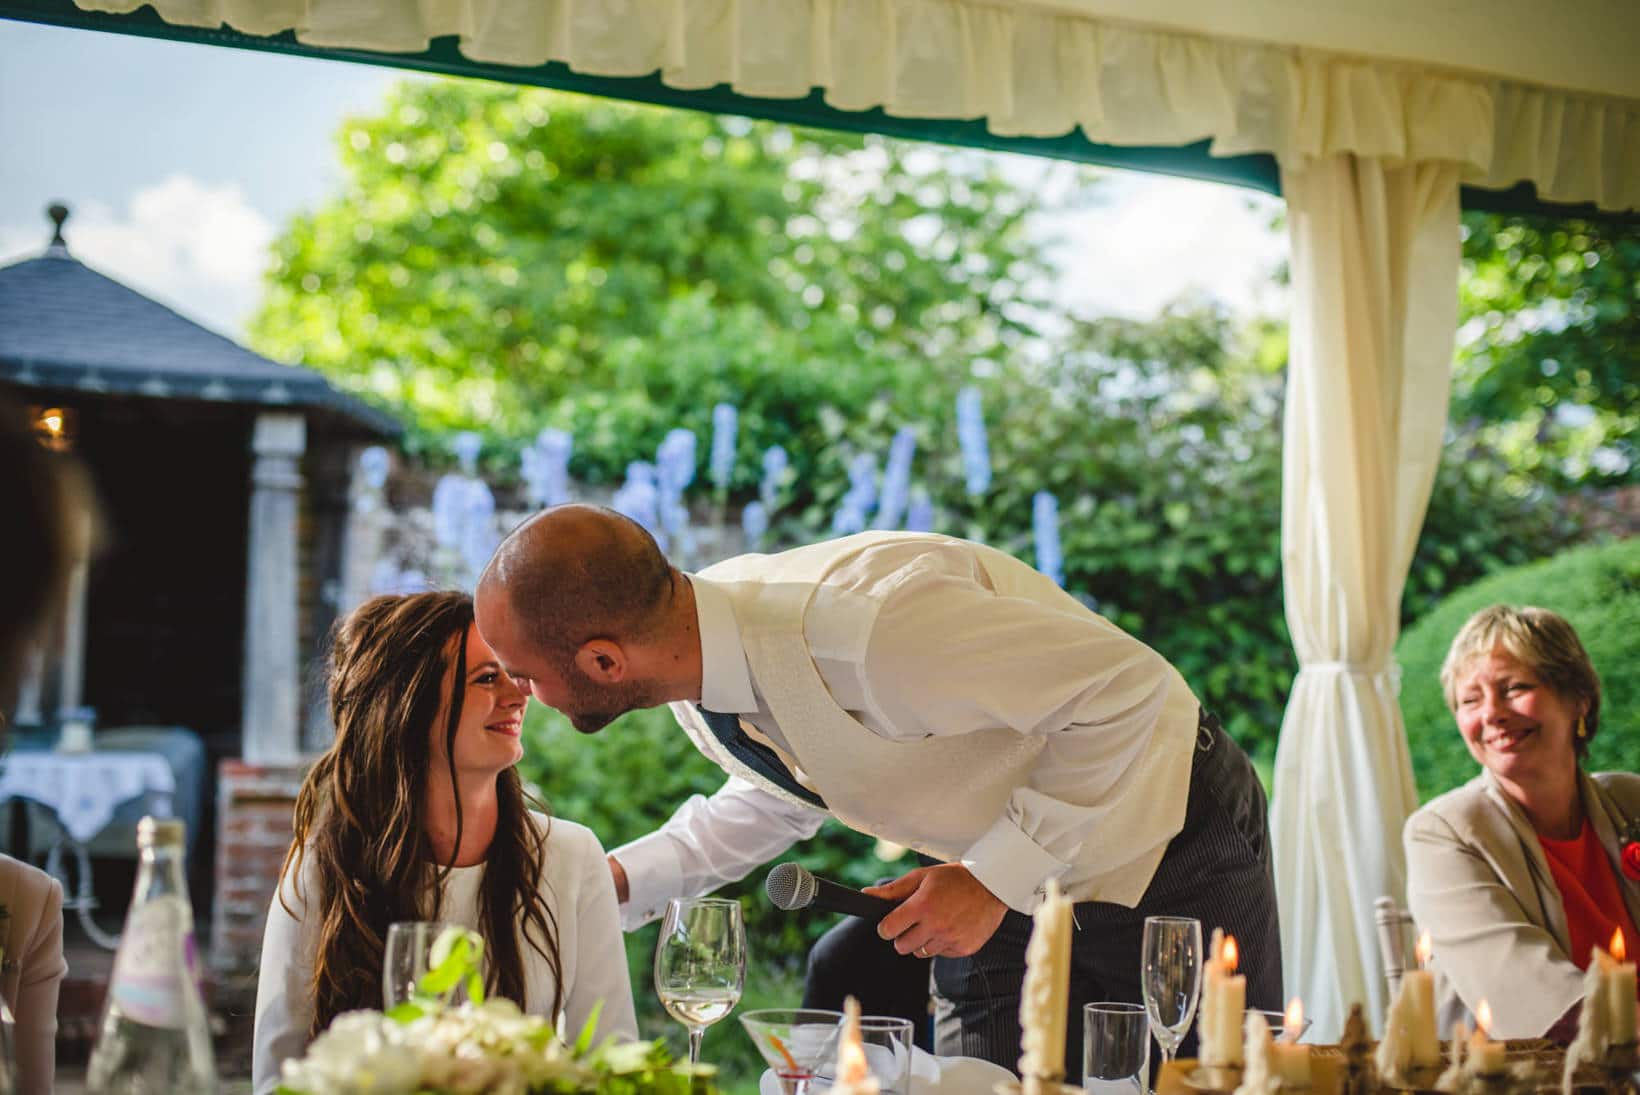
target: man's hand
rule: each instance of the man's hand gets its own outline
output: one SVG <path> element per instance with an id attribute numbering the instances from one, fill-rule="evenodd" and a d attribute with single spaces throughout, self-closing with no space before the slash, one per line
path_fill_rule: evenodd
<path id="1" fill-rule="evenodd" d="M 614 883 L 615 890 L 617 895 L 618 903 L 623 904 L 627 902 L 630 894 L 628 878 L 621 864 L 612 856 L 607 856 L 607 860 Z"/>
<path id="2" fill-rule="evenodd" d="M 960 864 L 944 864 L 931 867 L 920 867 L 884 885 L 867 888 L 862 892 L 902 903 L 879 922 L 877 930 L 882 939 L 893 939 L 897 953 L 927 957 L 937 956 L 961 957 L 973 954 L 989 940 L 1003 920 L 1008 907 Z"/>

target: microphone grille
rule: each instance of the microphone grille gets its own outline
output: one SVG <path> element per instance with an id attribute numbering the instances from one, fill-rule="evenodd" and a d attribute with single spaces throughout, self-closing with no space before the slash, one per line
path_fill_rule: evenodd
<path id="1" fill-rule="evenodd" d="M 786 862 L 778 865 L 771 870 L 766 878 L 765 888 L 767 896 L 776 907 L 789 911 L 807 907 L 814 899 L 817 887 L 812 873 L 797 863 Z"/>

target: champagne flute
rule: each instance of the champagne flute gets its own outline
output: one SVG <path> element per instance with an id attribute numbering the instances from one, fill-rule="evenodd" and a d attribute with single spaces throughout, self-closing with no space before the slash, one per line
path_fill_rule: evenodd
<path id="1" fill-rule="evenodd" d="M 689 1058 L 692 1065 L 699 1063 L 701 1042 L 706 1028 L 729 1014 L 742 995 L 746 964 L 746 946 L 740 904 L 735 900 L 711 898 L 671 900 L 664 918 L 654 960 L 654 980 L 658 996 L 668 1012 L 689 1031 Z"/>
<path id="2" fill-rule="evenodd" d="M 1162 1051 L 1164 1065 L 1171 1060 L 1194 1018 L 1200 995 L 1202 978 L 1202 938 L 1200 921 L 1192 918 L 1153 916 L 1145 918 L 1142 963 L 1142 992 L 1150 1028 Z"/>
<path id="3" fill-rule="evenodd" d="M 411 1001 L 417 992 L 419 983 L 433 966 L 432 953 L 437 940 L 452 927 L 448 923 L 427 921 L 406 921 L 391 924 L 385 941 L 382 982 L 384 1008 L 389 1011 L 399 1004 Z M 449 1002 L 455 1002 L 453 992 Z"/>

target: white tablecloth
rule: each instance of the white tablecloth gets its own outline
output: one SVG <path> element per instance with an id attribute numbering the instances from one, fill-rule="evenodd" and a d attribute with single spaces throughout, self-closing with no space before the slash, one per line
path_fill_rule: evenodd
<path id="1" fill-rule="evenodd" d="M 176 789 L 174 773 L 165 757 L 157 753 L 118 751 L 79 753 L 14 752 L 5 757 L 0 772 L 0 800 L 13 797 L 29 799 L 52 810 L 70 837 L 83 843 L 90 840 L 111 821 L 117 807 L 139 796 L 148 796 L 150 812 L 162 816 L 171 814 L 171 799 Z"/>

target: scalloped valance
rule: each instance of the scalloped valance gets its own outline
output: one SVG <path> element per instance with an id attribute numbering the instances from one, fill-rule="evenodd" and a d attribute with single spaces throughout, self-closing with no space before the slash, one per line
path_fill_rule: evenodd
<path id="1" fill-rule="evenodd" d="M 465 58 L 521 68 L 560 61 L 579 73 L 614 77 L 656 75 L 669 87 L 692 90 L 727 85 L 742 96 L 794 100 L 821 88 L 827 105 L 850 112 L 880 107 L 895 117 L 981 120 L 997 136 L 1057 137 L 1077 128 L 1092 142 L 1122 146 L 1182 145 L 1208 139 L 1214 154 L 1271 153 L 1285 165 L 1343 152 L 1391 161 L 1456 163 L 1463 183 L 1497 190 L 1530 180 L 1545 201 L 1593 203 L 1609 211 L 1640 209 L 1640 101 L 1290 46 L 1135 27 L 1087 15 L 955 0 L 152 0 L 161 19 L 178 26 L 229 28 L 257 36 L 292 31 L 303 45 L 397 53 L 424 52 L 436 38 L 455 37 Z M 143 6 L 142 0 L 75 0 L 86 11 L 124 14 Z"/>

